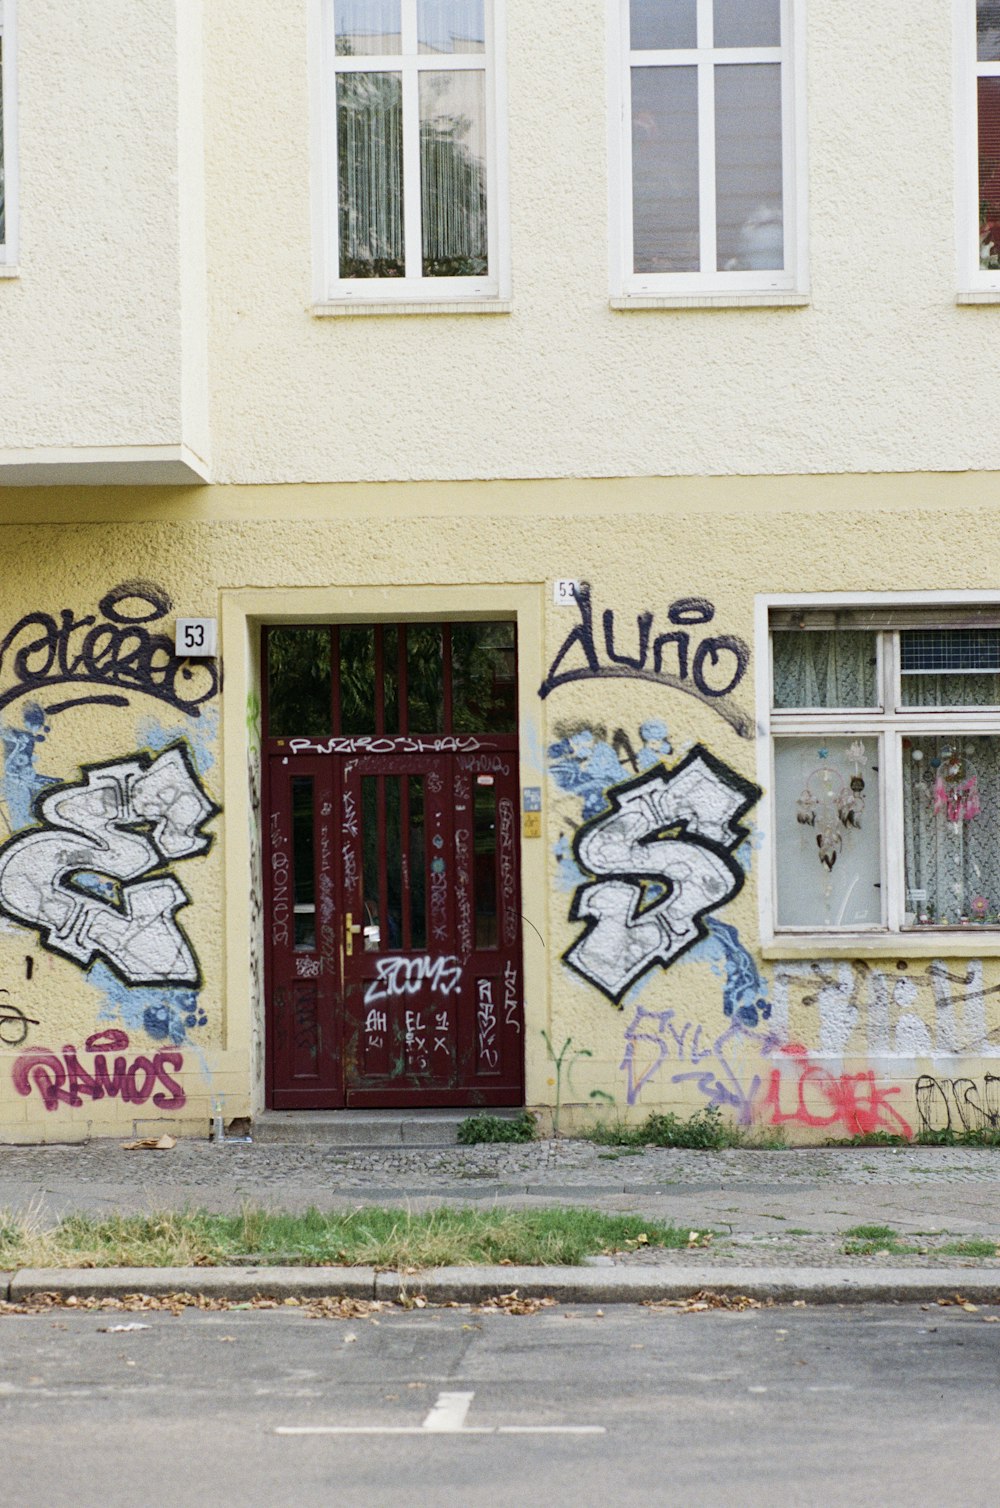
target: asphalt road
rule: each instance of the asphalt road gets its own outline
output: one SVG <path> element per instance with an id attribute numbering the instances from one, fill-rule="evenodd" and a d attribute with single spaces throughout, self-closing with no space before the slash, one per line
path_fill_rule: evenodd
<path id="1" fill-rule="evenodd" d="M 351 1321 L 311 1319 L 293 1310 L 167 1313 L 100 1311 L 0 1316 L 0 1420 L 3 1455 L 0 1500 L 5 1508 L 149 1508 L 159 1504 L 249 1508 L 315 1504 L 370 1508 L 628 1504 L 723 1505 L 727 1508 L 907 1504 L 993 1508 L 1000 1499 L 1000 1437 L 996 1427 L 1000 1346 L 1000 1312 L 901 1306 L 676 1313 L 621 1306 L 604 1311 L 549 1309 L 528 1317 L 463 1309 L 397 1311 Z"/>

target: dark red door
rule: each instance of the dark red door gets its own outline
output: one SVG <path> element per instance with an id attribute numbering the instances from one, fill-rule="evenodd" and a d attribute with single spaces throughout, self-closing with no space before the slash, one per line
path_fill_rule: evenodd
<path id="1" fill-rule="evenodd" d="M 487 624 L 452 632 L 447 624 L 358 629 L 281 629 L 280 652 L 269 655 L 272 700 L 277 663 L 295 695 L 279 686 L 283 698 L 270 726 L 266 863 L 269 883 L 267 1102 L 277 1109 L 522 1103 L 523 1097 L 523 1035 L 516 736 L 507 731 L 455 732 L 449 725 L 500 714 L 476 710 L 494 694 L 488 673 L 497 653 L 486 632 L 511 626 Z M 372 704 L 375 732 L 343 733 L 349 697 Z M 314 727 L 330 697 L 332 735 L 284 736 L 307 711 Z M 437 704 L 441 720 L 431 735 L 415 735 L 407 725 Z M 316 691 L 316 662 L 333 667 L 330 688 Z M 492 651 L 486 666 L 468 651 L 478 635 Z M 365 632 L 373 635 L 367 661 L 356 649 Z M 432 654 L 435 632 L 444 648 L 436 670 Z M 443 692 L 436 702 L 426 689 L 433 675 Z M 383 683 L 391 684 L 394 722 L 389 733 L 388 695 Z M 373 693 L 363 678 L 372 666 Z"/>

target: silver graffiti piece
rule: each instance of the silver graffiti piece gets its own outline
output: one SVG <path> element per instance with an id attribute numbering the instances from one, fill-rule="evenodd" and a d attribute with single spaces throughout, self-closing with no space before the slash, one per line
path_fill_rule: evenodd
<path id="1" fill-rule="evenodd" d="M 707 933 L 703 918 L 733 898 L 744 885 L 744 871 L 732 854 L 747 833 L 737 822 L 760 799 L 760 789 L 737 774 L 699 744 L 669 772 L 660 766 L 607 792 L 610 809 L 583 826 L 574 837 L 574 854 L 579 867 L 596 879 L 576 889 L 569 920 L 585 922 L 585 932 L 563 955 L 565 962 L 619 1005 L 628 988 L 655 964 L 666 968 Z"/>
<path id="2" fill-rule="evenodd" d="M 213 839 L 201 829 L 220 809 L 203 792 L 184 745 L 175 745 L 153 758 L 142 753 L 109 764 L 83 767 L 84 780 L 48 790 L 35 806 L 40 826 L 19 832 L 0 848 L 0 913 L 37 930 L 44 946 L 85 966 L 102 957 L 127 984 L 199 985 L 198 962 L 174 915 L 189 902 L 185 890 L 163 866 L 207 852 Z"/>

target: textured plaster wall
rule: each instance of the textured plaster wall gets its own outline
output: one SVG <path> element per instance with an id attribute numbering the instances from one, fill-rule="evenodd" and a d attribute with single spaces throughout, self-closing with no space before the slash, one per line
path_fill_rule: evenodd
<path id="1" fill-rule="evenodd" d="M 218 480 L 243 481 L 949 470 L 998 465 L 999 400 L 988 382 L 1000 309 L 956 307 L 952 19 L 946 0 L 810 0 L 806 11 L 811 302 L 807 308 L 613 311 L 608 306 L 606 8 L 602 0 L 506 3 L 513 310 L 509 315 L 315 318 L 311 311 L 310 150 L 307 7 L 292 0 L 261 10 L 219 0 L 207 20 L 208 202 L 212 297 L 213 419 Z"/>
<path id="2" fill-rule="evenodd" d="M 873 956 L 808 965 L 760 956 L 755 808 L 745 815 L 750 838 L 733 850 L 743 888 L 710 913 L 722 927 L 691 952 L 645 969 L 615 1001 L 593 976 L 563 960 L 582 934 L 570 911 L 583 874 L 571 851 L 579 826 L 608 812 L 608 794 L 643 772 L 664 779 L 699 744 L 725 781 L 755 781 L 755 743 L 733 724 L 754 719 L 752 660 L 727 706 L 668 681 L 621 676 L 572 681 L 536 695 L 578 614 L 551 606 L 551 579 L 566 575 L 590 582 L 600 666 L 611 665 L 601 637 L 604 612 L 612 612 L 616 654 L 640 659 L 640 614 L 652 613 L 654 634 L 667 629 L 670 606 L 693 597 L 712 605 L 711 623 L 691 626 L 693 648 L 709 633 L 751 640 L 754 592 L 992 587 L 1000 535 L 992 477 L 738 479 L 206 490 L 190 498 L 126 493 L 131 522 L 121 521 L 121 493 L 48 494 L 35 501 L 4 499 L 26 516 L 1 531 L 7 581 L 0 632 L 0 990 L 0 1136 L 36 1139 L 170 1127 L 203 1133 L 218 1096 L 231 1117 L 259 1102 L 260 1047 L 251 1045 L 255 989 L 248 962 L 260 908 L 251 881 L 247 763 L 255 735 L 246 626 L 225 638 L 226 689 L 195 703 L 206 682 L 167 679 L 169 657 L 154 656 L 155 675 L 89 674 L 80 647 L 92 626 L 128 620 L 169 635 L 175 615 L 220 613 L 231 626 L 249 587 L 258 612 L 295 613 L 297 603 L 393 617 L 418 589 L 421 612 L 443 587 L 460 587 L 474 607 L 476 588 L 517 589 L 536 604 L 524 635 L 521 780 L 543 790 L 542 836 L 522 840 L 527 981 L 525 1036 L 528 1103 L 552 1107 L 558 1091 L 569 1119 L 671 1108 L 686 1114 L 713 1102 L 750 1125 L 784 1126 L 790 1138 L 920 1129 L 924 1118 L 1000 1116 L 995 1091 L 1000 945 L 988 931 L 975 955 Z M 176 982 L 178 953 L 139 932 L 132 950 L 159 982 L 127 984 L 100 954 L 89 962 L 70 956 L 9 905 L 44 901 L 51 920 L 66 900 L 35 840 L 54 826 L 36 803 L 84 779 L 85 766 L 112 767 L 182 748 L 196 793 L 179 774 L 166 805 L 177 832 L 162 862 L 137 878 L 175 878 L 191 901 L 175 915 L 200 969 L 196 985 Z M 93 1091 L 69 1070 L 68 1050 L 96 1084 L 102 1050 L 106 1076 L 163 1053 L 184 1102 L 136 1070 L 137 1102 Z M 107 949 L 107 853 L 92 856 L 87 932 Z M 138 577 L 156 586 L 160 607 L 122 598 L 109 620 L 109 591 Z M 12 850 L 31 860 L 28 893 L 7 887 L 5 861 Z M 43 615 L 59 623 L 73 624 L 63 658 Z M 99 801 L 96 816 L 130 812 L 119 795 Z M 208 851 L 196 851 L 183 832 L 216 836 Z M 572 653 L 561 669 L 585 667 L 587 656 Z M 203 814 L 197 793 L 224 812 Z M 23 1054 L 44 1060 L 32 1077 Z"/>
<path id="3" fill-rule="evenodd" d="M 188 245 L 182 255 L 179 201 L 196 197 L 202 143 L 193 143 L 180 102 L 178 20 L 175 0 L 81 0 L 69 6 L 50 0 L 31 0 L 18 6 L 20 277 L 0 281 L 0 372 L 4 372 L 0 448 L 21 449 L 179 444 L 182 439 L 182 264 L 196 263 L 186 280 L 185 309 L 192 322 L 200 317 L 190 281 L 195 280 L 204 230 L 188 213 L 183 224 Z M 205 401 L 202 381 L 200 428 L 190 404 L 184 416 L 193 447 L 205 444 Z M 201 355 L 185 356 L 189 384 L 205 369 L 204 320 L 201 316 Z M 186 67 L 197 67 L 198 34 L 185 40 Z M 179 151 L 186 153 L 186 184 L 179 188 Z M 193 328 L 184 337 L 197 346 L 200 334 Z M 197 14 L 197 7 L 184 0 L 181 10 Z"/>

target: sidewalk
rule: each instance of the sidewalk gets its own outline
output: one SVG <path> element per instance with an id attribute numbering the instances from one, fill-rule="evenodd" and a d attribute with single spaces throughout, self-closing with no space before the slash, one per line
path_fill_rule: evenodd
<path id="1" fill-rule="evenodd" d="M 676 1252 L 642 1250 L 573 1269 L 498 1269 L 454 1274 L 444 1282 L 428 1274 L 406 1280 L 414 1291 L 471 1294 L 487 1286 L 563 1295 L 574 1302 L 673 1296 L 705 1286 L 752 1296 L 860 1299 L 873 1296 L 921 1298 L 957 1290 L 986 1303 L 1000 1300 L 1000 1256 L 972 1257 L 942 1249 L 973 1238 L 1000 1245 L 1000 1148 L 884 1148 L 700 1152 L 648 1148 L 636 1155 L 572 1140 L 461 1148 L 330 1150 L 321 1145 L 212 1143 L 187 1140 L 166 1151 L 125 1151 L 116 1140 L 64 1146 L 0 1148 L 0 1208 L 35 1211 L 47 1223 L 70 1211 L 100 1214 L 200 1207 L 223 1213 L 247 1203 L 274 1209 L 345 1209 L 376 1202 L 421 1210 L 443 1203 L 524 1207 L 545 1203 L 585 1204 L 609 1213 L 633 1212 L 683 1227 L 716 1232 L 710 1247 Z M 344 1292 L 348 1278 L 369 1296 L 387 1297 L 398 1276 L 327 1270 L 246 1268 L 228 1271 L 193 1269 L 192 1283 L 268 1284 L 284 1293 L 326 1284 L 325 1292 Z M 889 1256 L 845 1256 L 845 1232 L 858 1225 L 890 1225 L 913 1253 Z M 84 1275 L 110 1294 L 114 1273 Z M 56 1275 L 49 1270 L 30 1275 L 51 1291 Z M 149 1282 L 167 1281 L 167 1271 L 143 1270 Z M 191 1286 L 173 1274 L 174 1291 Z"/>

